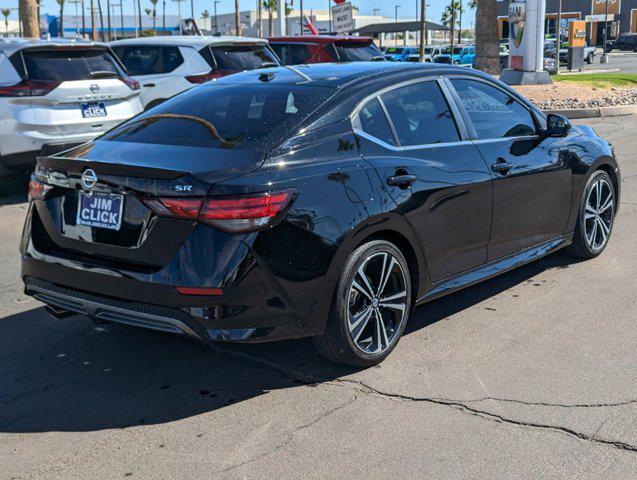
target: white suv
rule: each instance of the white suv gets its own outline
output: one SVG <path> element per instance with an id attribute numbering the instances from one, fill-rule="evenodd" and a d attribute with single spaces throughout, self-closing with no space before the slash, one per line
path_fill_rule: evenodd
<path id="1" fill-rule="evenodd" d="M 8 175 L 13 170 L 27 169 L 33 166 L 37 155 L 51 154 L 91 140 L 113 127 L 143 110 L 139 98 L 140 88 L 138 83 L 126 75 L 125 70 L 106 44 L 77 40 L 55 39 L 50 40 L 12 39 L 4 41 L 0 40 L 0 175 Z"/>
<path id="2" fill-rule="evenodd" d="M 150 108 L 179 93 L 212 79 L 241 71 L 280 65 L 277 58 L 269 48 L 265 39 L 227 36 L 165 36 L 163 37 L 146 37 L 120 40 L 109 43 L 111 47 L 122 62 L 131 76 L 140 82 L 142 88 L 141 99 L 144 108 Z"/>

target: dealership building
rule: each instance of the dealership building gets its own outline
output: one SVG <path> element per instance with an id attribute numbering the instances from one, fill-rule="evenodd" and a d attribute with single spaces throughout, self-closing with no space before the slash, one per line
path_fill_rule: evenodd
<path id="1" fill-rule="evenodd" d="M 622 33 L 637 33 L 637 0 L 562 0 L 562 26 L 573 20 L 583 20 L 587 22 L 587 40 L 590 45 L 603 45 L 605 21 L 608 20 L 609 30 L 609 38 L 613 38 Z M 559 0 L 546 0 L 546 20 L 545 31 L 547 35 L 556 35 L 559 4 Z M 509 38 L 508 6 L 510 2 L 506 0 L 498 0 L 498 21 L 500 38 Z"/>

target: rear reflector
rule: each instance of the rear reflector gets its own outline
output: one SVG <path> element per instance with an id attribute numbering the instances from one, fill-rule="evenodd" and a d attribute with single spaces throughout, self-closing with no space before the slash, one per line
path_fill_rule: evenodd
<path id="1" fill-rule="evenodd" d="M 249 232 L 265 228 L 272 225 L 290 205 L 295 195 L 294 190 L 288 190 L 245 195 L 236 195 L 213 197 L 168 197 L 146 198 L 141 199 L 145 204 L 159 215 L 201 222 L 231 233 Z"/>
<path id="2" fill-rule="evenodd" d="M 21 82 L 11 86 L 0 86 L 0 97 L 17 97 L 40 96 L 44 96 L 57 87 L 61 83 L 56 81 L 32 80 L 24 80 Z"/>
<path id="3" fill-rule="evenodd" d="M 187 76 L 185 77 L 188 82 L 195 84 L 200 84 L 214 79 L 223 77 L 223 75 L 218 73 L 212 73 L 215 71 L 210 71 L 210 72 L 203 74 Z"/>
<path id="4" fill-rule="evenodd" d="M 177 292 L 182 295 L 207 296 L 219 296 L 223 295 L 223 289 L 219 288 L 187 287 L 176 287 Z"/>
<path id="5" fill-rule="evenodd" d="M 28 192 L 28 196 L 30 200 L 44 200 L 49 192 L 53 187 L 45 184 L 40 181 L 34 176 L 32 174 L 29 184 Z"/>

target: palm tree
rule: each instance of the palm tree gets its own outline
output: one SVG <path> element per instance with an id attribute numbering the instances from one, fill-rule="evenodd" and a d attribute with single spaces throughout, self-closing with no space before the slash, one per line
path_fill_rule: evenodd
<path id="1" fill-rule="evenodd" d="M 60 11 L 59 32 L 59 37 L 64 37 L 63 20 L 64 8 L 65 0 L 56 0 L 59 5 Z"/>
<path id="2" fill-rule="evenodd" d="M 497 0 L 477 0 L 476 23 L 476 68 L 490 74 L 497 74 L 499 71 L 499 43 L 498 24 L 496 21 L 498 8 L 497 4 Z"/>
<path id="3" fill-rule="evenodd" d="M 6 35 L 8 38 L 9 32 L 9 25 L 8 18 L 11 12 L 12 11 L 8 8 L 4 8 L 0 10 L 0 13 L 4 16 L 5 28 Z"/>
<path id="4" fill-rule="evenodd" d="M 139 31 L 141 35 L 142 29 L 142 19 L 141 4 L 140 0 L 137 0 L 137 5 L 139 25 Z"/>
<path id="5" fill-rule="evenodd" d="M 263 2 L 263 6 L 267 9 L 268 13 L 268 27 L 269 35 L 270 37 L 274 35 L 273 33 L 274 27 L 274 20 L 272 11 L 276 8 L 276 0 L 264 0 Z"/>
<path id="6" fill-rule="evenodd" d="M 456 27 L 458 24 L 458 17 L 462 15 L 463 8 L 461 0 L 452 0 L 449 5 L 446 6 L 442 13 L 441 20 L 442 24 L 450 28 L 451 34 L 451 42 L 453 43 L 454 32 L 456 31 Z M 461 41 L 461 19 L 458 31 L 458 43 L 462 42 Z"/>
<path id="7" fill-rule="evenodd" d="M 152 13 L 153 25 L 153 29 L 155 32 L 156 34 L 156 20 L 157 14 L 156 7 L 159 0 L 150 0 L 150 1 L 152 5 Z"/>
<path id="8" fill-rule="evenodd" d="M 37 4 L 36 0 L 19 0 L 19 21 L 22 27 L 22 34 L 26 37 L 33 37 L 37 38 L 40 36 L 39 21 L 37 14 Z"/>
<path id="9" fill-rule="evenodd" d="M 102 9 L 101 4 L 101 0 L 97 0 L 98 9 L 100 25 L 100 35 L 102 42 L 105 42 L 105 38 L 104 25 Z"/>
<path id="10" fill-rule="evenodd" d="M 207 28 L 208 19 L 210 16 L 210 14 L 208 10 L 207 9 L 203 11 L 201 15 L 204 20 L 204 30 L 208 29 Z"/>
<path id="11" fill-rule="evenodd" d="M 241 34 L 241 28 L 239 12 L 239 0 L 235 0 L 235 32 L 236 36 L 240 36 Z"/>

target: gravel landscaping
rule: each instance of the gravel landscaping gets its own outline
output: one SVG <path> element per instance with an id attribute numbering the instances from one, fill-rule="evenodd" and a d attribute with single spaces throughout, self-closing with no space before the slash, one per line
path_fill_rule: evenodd
<path id="1" fill-rule="evenodd" d="M 543 110 L 555 110 L 589 108 L 637 104 L 637 88 L 623 88 L 617 87 L 601 88 L 569 82 L 557 82 L 550 85 L 536 85 L 514 86 L 519 92 Z"/>

